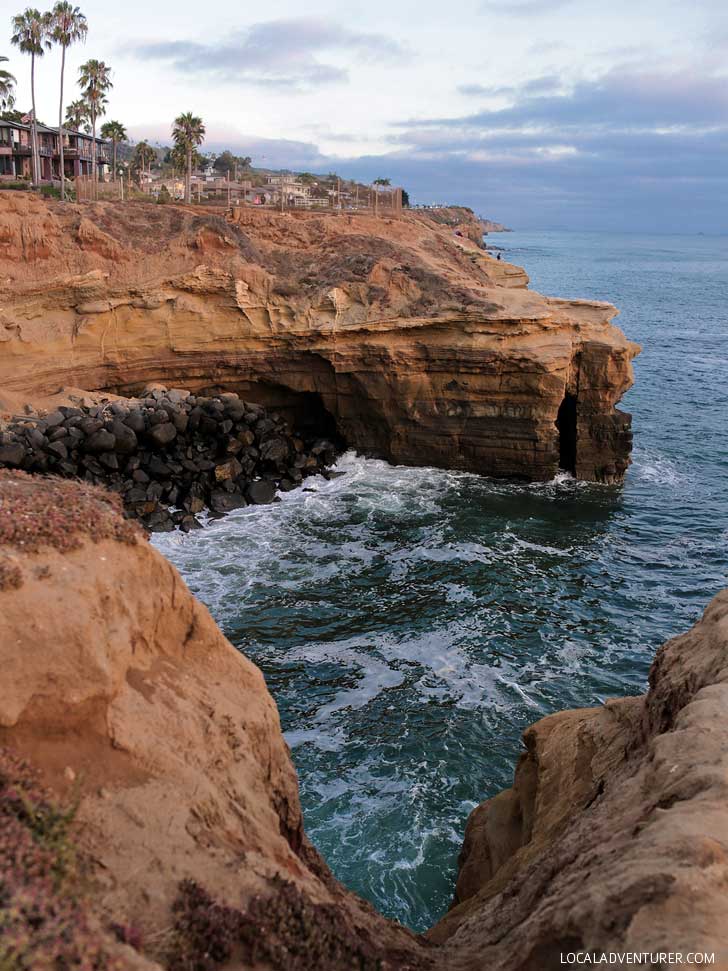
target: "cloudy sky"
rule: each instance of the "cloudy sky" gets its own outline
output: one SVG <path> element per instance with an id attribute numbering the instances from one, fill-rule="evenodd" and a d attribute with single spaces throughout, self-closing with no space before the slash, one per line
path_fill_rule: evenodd
<path id="1" fill-rule="evenodd" d="M 462 202 L 489 216 L 523 228 L 627 229 L 650 231 L 728 232 L 728 2 L 721 0 L 456 0 L 353 0 L 348 4 L 318 0 L 303 5 L 286 0 L 255 4 L 218 0 L 208 5 L 190 0 L 128 0 L 112 6 L 107 0 L 79 0 L 90 26 L 87 44 L 69 56 L 71 79 L 83 58 L 104 58 L 114 69 L 109 115 L 123 121 L 135 137 L 168 142 L 171 119 L 182 110 L 193 110 L 206 120 L 209 150 L 230 148 L 267 166 L 330 170 L 366 180 L 386 175 L 407 188 L 415 202 Z M 52 52 L 38 68 L 39 115 L 48 121 L 56 115 L 58 55 Z M 20 80 L 21 101 L 27 101 L 29 64 L 4 44 L 0 52 L 12 55 L 10 67 Z M 15 8 L 0 0 L 7 25 Z"/>

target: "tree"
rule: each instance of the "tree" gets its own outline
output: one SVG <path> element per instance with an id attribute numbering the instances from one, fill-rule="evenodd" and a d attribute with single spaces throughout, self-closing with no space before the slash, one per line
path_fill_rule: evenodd
<path id="1" fill-rule="evenodd" d="M 19 48 L 22 53 L 31 54 L 31 97 L 32 105 L 31 136 L 33 181 L 36 185 L 40 180 L 40 163 L 36 115 L 35 86 L 35 58 L 42 57 L 50 45 L 48 38 L 49 15 L 40 13 L 36 8 L 27 8 L 24 12 L 13 17 L 11 43 Z"/>
<path id="2" fill-rule="evenodd" d="M 191 203 L 191 181 L 193 158 L 193 153 L 197 147 L 203 143 L 205 135 L 205 128 L 202 119 L 187 111 L 176 118 L 174 124 L 172 132 L 176 147 L 185 151 L 186 155 L 185 202 Z"/>
<path id="3" fill-rule="evenodd" d="M 214 169 L 219 172 L 233 172 L 237 164 L 237 158 L 228 150 L 226 150 L 219 155 L 218 155 L 213 164 Z"/>
<path id="4" fill-rule="evenodd" d="M 97 175 L 96 152 L 96 126 L 98 117 L 104 116 L 107 102 L 106 94 L 113 86 L 110 77 L 110 68 L 102 61 L 91 59 L 81 66 L 79 74 L 79 84 L 82 88 L 84 100 L 88 103 L 92 132 L 92 177 L 95 182 Z"/>
<path id="5" fill-rule="evenodd" d="M 150 170 L 152 162 L 156 160 L 156 152 L 148 142 L 142 141 L 135 146 L 132 161 L 132 166 L 140 176 Z M 139 178 L 139 183 L 141 187 L 141 178 Z"/>
<path id="6" fill-rule="evenodd" d="M 10 72 L 4 69 L 0 69 L 0 110 L 12 109 L 14 102 L 14 88 L 17 81 Z M 0 55 L 0 62 L 7 62 L 8 58 Z"/>
<path id="7" fill-rule="evenodd" d="M 410 203 L 409 195 L 406 189 L 402 189 L 402 206 L 409 209 Z"/>
<path id="8" fill-rule="evenodd" d="M 391 185 L 391 180 L 388 178 L 379 178 L 374 180 L 373 184 L 376 186 L 385 187 Z"/>
<path id="9" fill-rule="evenodd" d="M 85 40 L 88 29 L 86 18 L 77 6 L 73 6 L 66 0 L 59 0 L 52 9 L 49 20 L 49 36 L 52 42 L 60 45 L 62 50 L 60 84 L 59 119 L 59 135 L 61 199 L 65 201 L 64 133 L 63 126 L 64 79 L 66 51 L 68 47 L 77 42 Z"/>
<path id="10" fill-rule="evenodd" d="M 252 162 L 252 158 L 248 156 L 235 156 L 230 150 L 225 150 L 214 159 L 213 168 L 220 173 L 231 173 L 236 174 L 238 169 L 250 169 Z"/>
<path id="11" fill-rule="evenodd" d="M 88 103 L 82 99 L 78 99 L 67 106 L 65 120 L 65 126 L 66 126 L 76 131 L 80 131 L 83 125 L 89 131 L 90 116 Z"/>
<path id="12" fill-rule="evenodd" d="M 120 142 L 127 141 L 128 137 L 127 132 L 123 124 L 117 121 L 112 120 L 101 126 L 101 137 L 112 142 L 112 150 L 113 154 L 112 167 L 113 178 L 117 178 L 117 147 Z"/>
<path id="13" fill-rule="evenodd" d="M 177 145 L 168 151 L 166 160 L 171 164 L 175 173 L 178 171 L 184 175 L 187 167 L 187 149 L 183 146 Z M 202 155 L 193 148 L 192 157 L 192 169 L 198 168 L 202 165 L 204 160 Z"/>

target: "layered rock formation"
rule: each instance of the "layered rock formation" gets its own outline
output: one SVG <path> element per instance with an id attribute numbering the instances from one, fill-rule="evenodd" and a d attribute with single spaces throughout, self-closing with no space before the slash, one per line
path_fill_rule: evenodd
<path id="1" fill-rule="evenodd" d="M 647 696 L 610 702 L 600 708 L 554 715 L 528 729 L 513 788 L 477 808 L 468 824 L 455 905 L 424 941 L 379 916 L 332 878 L 303 832 L 296 780 L 276 711 L 259 671 L 228 643 L 173 569 L 119 513 L 115 499 L 92 486 L 0 471 L 0 750 L 0 925 L 0 964 L 49 969 L 48 950 L 60 932 L 66 961 L 79 950 L 99 968 L 111 954 L 121 968 L 316 971 L 414 969 L 545 971 L 562 966 L 562 953 L 715 953 L 714 969 L 728 966 L 728 591 L 718 596 L 692 631 L 665 644 L 653 664 Z M 54 898 L 59 885 L 43 877 L 43 867 L 68 867 L 70 837 L 79 845 L 83 879 L 70 900 Z M 52 795 L 41 795 L 17 756 L 29 758 Z"/>
<path id="2" fill-rule="evenodd" d="M 399 463 L 432 465 L 535 480 L 551 478 L 560 465 L 589 480 L 619 481 L 628 465 L 631 438 L 629 417 L 614 407 L 632 382 L 631 361 L 637 350 L 611 322 L 616 312 L 609 304 L 542 297 L 527 289 L 528 278 L 520 268 L 493 259 L 475 244 L 480 230 L 475 221 L 461 235 L 418 212 L 396 219 L 237 210 L 226 220 L 205 211 L 147 204 L 62 206 L 9 192 L 0 199 L 0 397 L 9 409 L 67 386 L 130 393 L 155 380 L 196 391 L 231 390 L 292 415 L 313 403 L 334 417 L 340 434 L 355 448 Z"/>

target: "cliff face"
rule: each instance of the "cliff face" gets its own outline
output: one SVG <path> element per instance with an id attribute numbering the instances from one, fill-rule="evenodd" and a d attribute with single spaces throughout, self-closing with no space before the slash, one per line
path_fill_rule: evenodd
<path id="1" fill-rule="evenodd" d="M 29 759 L 62 800 L 79 800 L 75 829 L 87 866 L 94 918 L 104 927 L 123 926 L 149 958 L 171 968 L 218 967 L 224 960 L 201 961 L 206 948 L 224 957 L 227 940 L 243 966 L 338 970 L 343 967 L 412 967 L 421 948 L 409 933 L 382 918 L 336 883 L 304 835 L 295 774 L 273 702 L 258 669 L 231 646 L 173 568 L 120 513 L 111 496 L 91 486 L 0 471 L 0 744 Z M 6 966 L 43 968 L 31 941 L 29 963 Z M 8 874 L 0 851 L 0 888 Z M 286 947 L 295 955 L 286 963 L 279 958 Z M 11 905 L 0 894 L 0 910 Z"/>
<path id="2" fill-rule="evenodd" d="M 525 750 L 516 770 L 513 788 L 479 805 L 468 820 L 453 909 L 429 934 L 454 959 L 447 967 L 535 969 L 558 967 L 560 952 L 682 952 L 685 967 L 701 966 L 687 960 L 688 953 L 715 953 L 713 967 L 728 968 L 728 719 L 728 590 L 715 598 L 693 630 L 664 644 L 653 662 L 646 696 L 610 701 L 600 708 L 560 713 L 543 719 L 524 733 Z"/>
<path id="3" fill-rule="evenodd" d="M 192 968 L 293 971 L 418 969 L 544 971 L 561 966 L 561 953 L 579 951 L 716 952 L 715 968 L 728 968 L 728 590 L 716 598 L 692 631 L 665 644 L 653 664 L 647 696 L 610 702 L 600 708 L 552 715 L 527 730 L 513 788 L 478 806 L 468 822 L 454 907 L 423 941 L 380 916 L 333 880 L 303 832 L 296 778 L 274 706 L 259 670 L 229 644 L 174 570 L 118 512 L 115 499 L 92 486 L 0 471 L 0 890 L 0 957 L 11 967 L 53 968 L 47 949 L 76 942 L 86 956 L 121 951 L 115 967 L 180 971 Z M 72 804 L 78 803 L 72 834 L 82 852 L 84 897 L 45 900 L 56 884 L 38 879 L 38 854 L 45 851 L 45 868 L 67 867 L 66 826 Z M 30 759 L 61 808 L 35 795 L 17 755 Z"/>
<path id="4" fill-rule="evenodd" d="M 196 390 L 235 390 L 255 401 L 294 412 L 316 400 L 335 418 L 340 434 L 356 449 L 406 464 L 426 464 L 536 480 L 551 478 L 561 464 L 583 479 L 618 482 L 627 467 L 631 444 L 630 419 L 614 407 L 632 383 L 631 361 L 638 349 L 611 322 L 617 311 L 608 304 L 543 297 L 527 289 L 528 278 L 520 268 L 493 259 L 472 240 L 480 231 L 476 221 L 464 221 L 462 236 L 422 214 L 408 213 L 398 220 L 239 210 L 228 220 L 192 209 L 135 204 L 52 205 L 24 195 L 5 193 L 0 202 L 0 398 L 10 408 L 27 398 L 51 394 L 66 386 L 127 393 L 155 380 Z"/>

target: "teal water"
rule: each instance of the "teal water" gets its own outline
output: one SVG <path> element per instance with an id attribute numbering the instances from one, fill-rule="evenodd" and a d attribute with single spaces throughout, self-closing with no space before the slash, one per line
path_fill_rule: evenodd
<path id="1" fill-rule="evenodd" d="M 621 307 L 620 325 L 645 348 L 635 364 L 636 384 L 623 403 L 634 415 L 635 459 L 623 488 L 588 486 L 563 477 L 542 486 L 515 485 L 434 470 L 400 468 L 346 454 L 339 462 L 340 478 L 308 481 L 308 489 L 286 494 L 280 504 L 238 511 L 196 535 L 163 534 L 154 540 L 180 570 L 235 644 L 260 665 L 278 705 L 299 774 L 307 831 L 340 879 L 386 913 L 418 930 L 431 925 L 449 905 L 465 819 L 477 802 L 510 784 L 523 728 L 547 712 L 643 691 L 649 663 L 660 642 L 692 625 L 709 599 L 728 581 L 728 238 L 558 233 L 517 233 L 491 237 L 509 259 L 528 268 L 534 288 L 548 294 L 609 300 Z"/>

